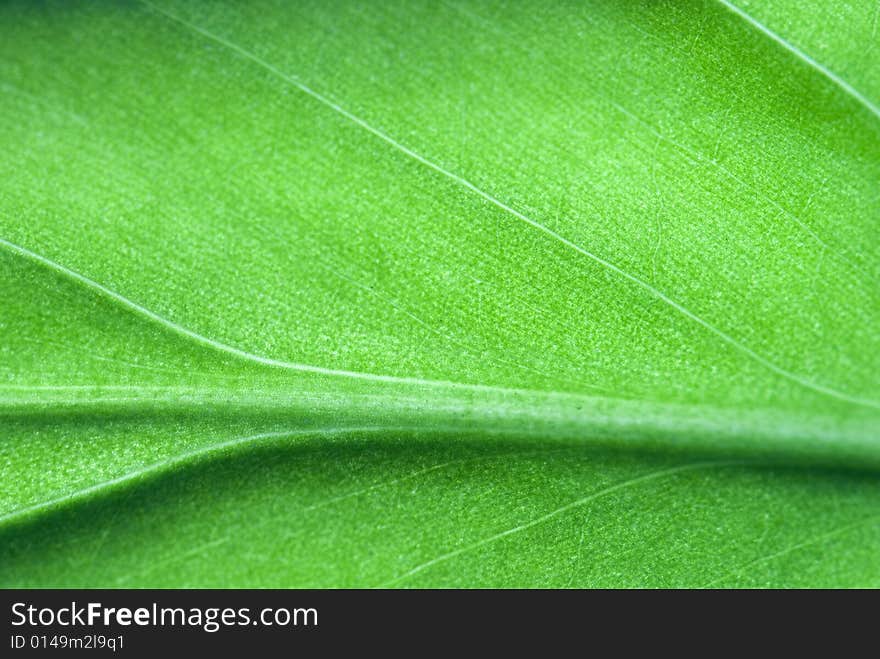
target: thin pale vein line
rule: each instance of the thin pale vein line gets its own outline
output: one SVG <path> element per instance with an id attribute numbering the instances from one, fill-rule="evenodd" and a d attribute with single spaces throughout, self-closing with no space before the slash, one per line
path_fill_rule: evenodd
<path id="1" fill-rule="evenodd" d="M 314 435 L 333 435 L 351 432 L 365 432 L 413 430 L 418 428 L 403 426 L 352 426 L 350 427 L 316 428 L 270 432 L 234 438 L 226 441 L 211 444 L 178 454 L 167 459 L 158 461 L 128 472 L 119 476 L 55 498 L 17 509 L 0 516 L 0 525 L 42 510 L 50 509 L 69 502 L 78 500 L 117 485 L 135 480 L 146 475 L 163 471 L 186 462 L 194 458 L 219 452 L 226 449 L 267 439 Z"/>
<path id="2" fill-rule="evenodd" d="M 315 91 L 256 55 L 225 39 L 156 6 L 147 0 L 139 0 L 144 4 L 170 19 L 226 47 L 269 71 L 281 79 L 291 84 L 339 114 L 418 162 L 456 182 L 502 210 L 608 269 L 645 290 L 691 320 L 695 322 L 758 363 L 780 376 L 812 390 L 853 404 L 880 409 L 880 402 L 851 395 L 827 386 L 819 384 L 785 369 L 768 360 L 725 332 L 692 312 L 650 284 L 597 255 L 579 246 L 553 230 L 521 213 L 469 181 L 419 154 L 345 109 L 327 97 Z"/>
<path id="3" fill-rule="evenodd" d="M 92 279 L 46 257 L 0 237 L 0 246 L 14 253 L 39 263 L 85 286 L 98 292 L 119 304 L 169 329 L 198 343 L 245 360 L 273 367 L 328 376 L 338 376 L 369 381 L 457 389 L 469 391 L 482 391 L 506 394 L 536 394 L 578 396 L 559 392 L 509 388 L 491 385 L 474 384 L 440 380 L 434 380 L 367 373 L 322 367 L 278 360 L 260 356 L 223 343 L 198 333 L 160 315 Z"/>
<path id="4" fill-rule="evenodd" d="M 650 473 L 642 476 L 623 481 L 565 505 L 551 512 L 525 523 L 498 533 L 466 546 L 444 554 L 418 565 L 404 573 L 378 586 L 378 588 L 387 588 L 424 570 L 465 553 L 542 524 L 568 511 L 623 489 L 649 481 L 686 471 L 709 468 L 715 468 L 745 464 L 744 462 L 728 461 L 694 463 L 675 467 Z"/>
<path id="5" fill-rule="evenodd" d="M 800 542 L 793 544 L 773 553 L 752 560 L 732 570 L 704 585 L 700 588 L 709 588 L 721 582 L 730 577 L 740 576 L 744 570 L 759 564 L 766 563 L 804 548 L 818 544 L 870 524 L 880 522 L 880 515 L 876 515 L 840 527 Z"/>
<path id="6" fill-rule="evenodd" d="M 370 287 L 348 276 L 328 265 L 324 268 L 333 275 L 364 291 L 370 295 L 389 305 L 394 310 L 406 316 L 436 336 L 462 349 L 468 354 L 473 354 L 474 348 L 466 343 L 458 340 L 435 327 L 407 309 L 401 306 L 394 300 L 387 297 Z M 510 365 L 516 368 L 537 374 L 545 378 L 552 379 L 552 375 L 531 367 L 519 362 L 501 357 L 492 357 L 496 362 Z M 608 393 L 608 389 L 592 383 L 578 382 L 578 384 L 584 387 Z"/>
<path id="7" fill-rule="evenodd" d="M 463 460 L 434 464 L 397 478 L 376 482 L 366 487 L 340 495 L 319 501 L 299 510 L 298 513 L 307 513 L 342 501 L 359 497 L 363 495 L 424 474 L 443 469 Z M 230 535 L 223 538 L 206 543 L 183 555 L 173 556 L 166 560 L 161 562 L 162 566 L 172 565 L 191 557 L 195 553 L 200 553 L 206 549 L 224 544 L 231 540 Z M 117 585 L 135 577 L 142 578 L 156 571 L 152 569 L 124 575 L 117 580 Z M 275 538 L 276 544 L 293 537 L 295 532 L 289 530 Z M 251 534 L 276 521 L 272 519 L 249 529 Z"/>
<path id="8" fill-rule="evenodd" d="M 664 141 L 698 161 L 705 163 L 717 169 L 724 175 L 738 184 L 755 192 L 758 196 L 784 215 L 789 218 L 823 248 L 842 260 L 858 273 L 870 279 L 870 275 L 841 251 L 834 248 L 826 242 L 801 219 L 792 212 L 767 195 L 763 194 L 757 186 L 750 184 L 732 172 L 714 158 L 710 158 L 700 152 L 693 149 L 666 136 L 649 123 L 617 102 L 610 101 L 611 105 L 620 112 L 642 126 L 660 140 Z"/>
<path id="9" fill-rule="evenodd" d="M 120 588 L 125 587 L 125 584 L 135 578 L 142 579 L 151 575 L 160 570 L 166 569 L 170 566 L 201 555 L 209 549 L 223 545 L 229 542 L 233 538 L 227 534 L 222 537 L 202 543 L 184 552 L 175 553 L 162 560 L 150 564 L 139 570 L 121 575 L 114 581 L 114 587 Z M 185 588 L 186 583 L 178 583 L 176 587 Z"/>
<path id="10" fill-rule="evenodd" d="M 514 451 L 496 455 L 471 457 L 452 460 L 422 468 L 394 478 L 376 482 L 360 489 L 317 502 L 301 509 L 301 512 L 308 512 L 349 499 L 358 497 L 383 488 L 411 480 L 420 476 L 450 467 L 482 461 L 502 460 L 508 458 L 524 458 L 539 455 L 546 456 L 578 450 L 570 448 L 532 451 Z M 285 533 L 283 537 L 290 537 L 291 533 Z"/>
<path id="11" fill-rule="evenodd" d="M 509 458 L 520 459 L 538 455 L 545 456 L 571 452 L 578 449 L 569 448 L 529 451 L 515 451 L 494 455 L 463 458 L 436 464 L 410 472 L 401 476 L 377 482 L 363 488 L 317 502 L 299 510 L 300 513 L 312 512 L 323 507 L 358 497 L 398 484 L 417 478 L 423 475 L 453 467 L 478 462 L 503 460 Z M 296 531 L 287 530 L 277 540 L 281 541 L 294 537 Z M 260 524 L 256 528 L 265 528 L 270 522 Z"/>
<path id="12" fill-rule="evenodd" d="M 792 53 L 811 67 L 826 77 L 849 95 L 855 99 L 879 119 L 880 117 L 880 108 L 872 102 L 845 80 L 790 42 L 773 31 L 746 12 L 727 0 L 718 0 L 721 4 L 777 43 Z"/>
<path id="13" fill-rule="evenodd" d="M 537 390 L 414 378 L 375 374 L 327 368 L 272 359 L 244 351 L 207 337 L 163 317 L 86 276 L 35 252 L 0 237 L 0 246 L 16 254 L 34 261 L 104 295 L 115 302 L 173 331 L 198 343 L 247 361 L 288 370 L 377 382 L 452 389 L 465 391 L 484 392 L 506 395 L 537 395 L 556 396 L 580 400 L 597 398 L 589 395 L 548 390 Z M 801 379 L 776 367 L 744 346 L 740 346 L 758 361 L 778 373 L 796 381 L 809 388 L 853 403 L 880 409 L 880 404 L 875 401 L 856 399 Z M 24 389 L 66 390 L 78 388 L 74 386 L 17 387 L 13 386 L 0 386 L 0 391 Z M 138 390 L 151 388 L 142 386 L 132 387 L 118 386 L 112 388 Z M 702 325 L 702 320 L 694 317 Z"/>
<path id="14" fill-rule="evenodd" d="M 0 81 L 0 88 L 14 94 L 27 99 L 33 103 L 49 108 L 51 111 L 59 115 L 63 115 L 71 119 L 82 126 L 86 127 L 89 125 L 84 118 L 73 112 L 60 108 L 55 107 L 44 98 L 23 90 L 5 81 Z"/>

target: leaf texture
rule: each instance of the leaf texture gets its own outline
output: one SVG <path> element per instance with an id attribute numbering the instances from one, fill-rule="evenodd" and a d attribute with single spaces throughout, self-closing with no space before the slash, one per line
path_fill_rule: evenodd
<path id="1" fill-rule="evenodd" d="M 0 10 L 0 288 L 0 586 L 880 586 L 877 470 L 880 465 L 880 310 L 877 223 L 880 218 L 880 50 L 875 3 L 838 3 L 819 8 L 791 2 L 579 3 L 495 2 L 141 2 L 4 3 Z"/>

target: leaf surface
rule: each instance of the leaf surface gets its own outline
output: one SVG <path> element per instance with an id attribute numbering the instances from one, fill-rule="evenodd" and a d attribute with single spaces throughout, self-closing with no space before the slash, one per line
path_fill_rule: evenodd
<path id="1" fill-rule="evenodd" d="M 282 3 L 5 3 L 0 9 L 0 180 L 0 415 L 0 584 L 26 586 L 705 586 L 880 585 L 877 469 L 880 465 L 880 309 L 877 222 L 880 217 L 880 56 L 873 3 L 837 3 L 829 9 L 790 2 L 714 3 Z"/>

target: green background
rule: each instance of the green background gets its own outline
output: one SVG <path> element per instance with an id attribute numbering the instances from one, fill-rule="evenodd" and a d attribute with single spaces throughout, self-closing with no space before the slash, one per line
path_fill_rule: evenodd
<path id="1" fill-rule="evenodd" d="M 880 240 L 880 45 L 877 3 L 718 2 L 11 2 L 0 10 L 0 586 L 571 586 L 880 586 L 880 394 Z"/>

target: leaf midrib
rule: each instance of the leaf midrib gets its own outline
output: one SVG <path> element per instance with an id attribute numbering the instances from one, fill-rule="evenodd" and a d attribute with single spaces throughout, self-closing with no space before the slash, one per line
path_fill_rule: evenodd
<path id="1" fill-rule="evenodd" d="M 589 258 L 650 293 L 735 348 L 780 376 L 820 393 L 864 407 L 880 408 L 880 401 L 856 397 L 808 380 L 778 366 L 682 306 L 648 283 L 568 240 L 561 235 L 514 209 L 476 185 L 415 152 L 334 102 L 241 47 L 171 14 L 157 7 L 147 0 L 140 1 L 155 11 L 219 43 L 258 64 L 415 160 L 461 185 L 507 213 Z M 0 238 L 0 244 L 19 256 L 32 259 L 110 298 L 116 302 L 193 341 L 248 361 L 267 366 L 316 374 L 422 387 L 438 387 L 505 394 L 554 395 L 579 396 L 560 392 L 512 389 L 494 386 L 430 380 L 332 369 L 267 358 L 221 343 L 162 317 L 152 311 L 93 280 L 39 254 Z M 303 429 L 259 434 L 206 446 L 194 451 L 187 452 L 60 498 L 41 503 L 0 517 L 0 524 L 45 509 L 99 492 L 150 473 L 163 471 L 211 453 L 259 439 L 304 434 L 367 431 L 400 431 L 416 429 L 408 426 L 352 426 L 345 428 Z M 776 40 L 828 78 L 879 117 L 878 109 L 844 81 L 798 49 L 776 35 Z M 773 38 L 772 33 L 725 0 L 718 0 Z M 149 387 L 131 387 L 133 391 L 147 392 Z M 183 391 L 172 387 L 161 387 L 166 392 Z M 150 401 L 148 397 L 133 400 L 139 402 Z M 100 388 L 109 389 L 112 385 L 101 385 Z M 582 396 L 587 401 L 596 397 Z M 444 431 L 441 426 L 431 430 Z"/>

